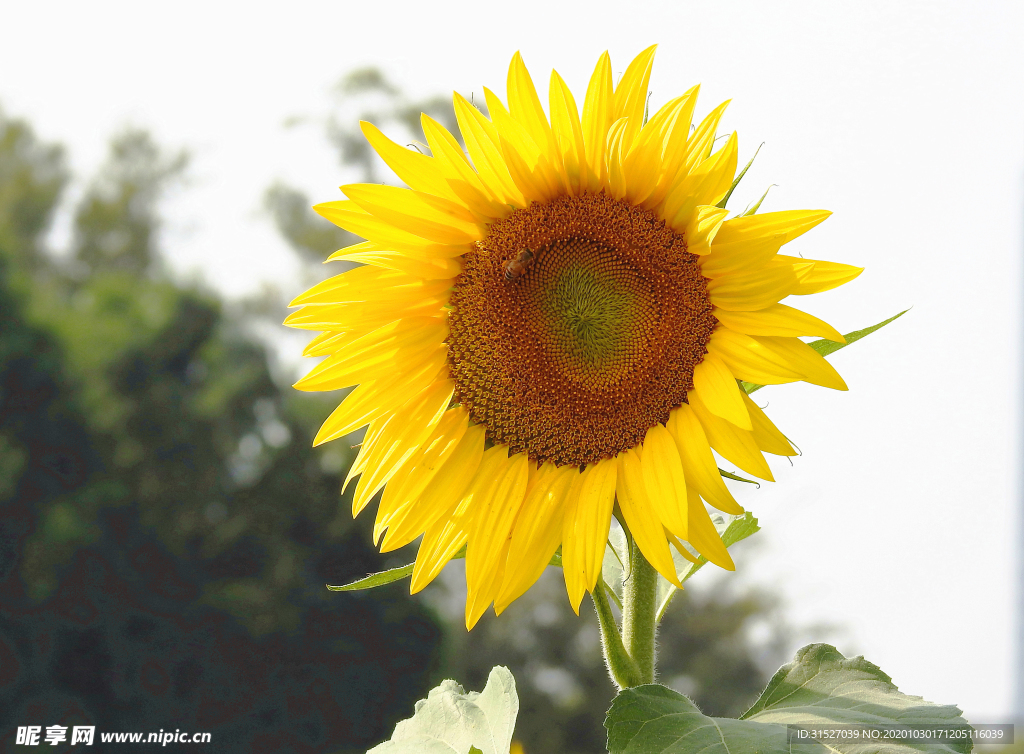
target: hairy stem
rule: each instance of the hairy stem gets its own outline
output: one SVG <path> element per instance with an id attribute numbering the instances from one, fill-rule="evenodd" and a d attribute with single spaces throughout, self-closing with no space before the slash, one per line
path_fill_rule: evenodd
<path id="1" fill-rule="evenodd" d="M 656 616 L 657 600 L 657 572 L 646 560 L 634 541 L 630 549 L 630 571 L 624 576 L 623 591 L 623 626 L 622 637 L 626 651 L 638 668 L 638 682 L 630 685 L 653 683 L 655 676 L 655 642 L 657 626 Z"/>

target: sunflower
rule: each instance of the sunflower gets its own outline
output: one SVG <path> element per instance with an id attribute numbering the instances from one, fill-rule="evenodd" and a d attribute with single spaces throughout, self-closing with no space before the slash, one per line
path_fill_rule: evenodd
<path id="1" fill-rule="evenodd" d="M 798 337 L 815 335 L 842 342 L 842 336 L 825 322 L 779 301 L 830 289 L 856 277 L 861 268 L 779 254 L 782 246 L 826 219 L 827 210 L 790 211 L 729 217 L 724 205 L 738 165 L 735 132 L 715 151 L 715 132 L 728 102 L 718 106 L 690 132 L 698 86 L 645 117 L 654 51 L 652 46 L 633 60 L 615 86 L 608 54 L 600 56 L 581 111 L 561 76 L 552 71 L 547 115 L 519 53 L 510 61 L 506 104 L 485 87 L 488 116 L 456 92 L 453 104 L 464 144 L 428 115 L 421 116 L 430 156 L 394 143 L 370 123 L 361 123 L 365 138 L 409 188 L 362 184 L 342 186 L 346 199 L 316 206 L 318 214 L 366 240 L 329 257 L 363 265 L 318 284 L 294 300 L 286 325 L 319 331 L 304 355 L 326 357 L 295 387 L 318 392 L 355 386 L 318 432 L 316 445 L 368 427 L 344 486 L 358 477 L 352 501 L 355 516 L 381 491 L 373 538 L 386 553 L 422 537 L 412 578 L 411 592 L 422 590 L 465 545 L 467 587 L 466 624 L 471 629 L 492 602 L 498 614 L 536 581 L 559 547 L 569 600 L 575 611 L 599 578 L 613 510 L 654 569 L 678 584 L 670 546 L 691 557 L 687 544 L 719 567 L 734 568 L 704 503 L 731 515 L 743 512 L 722 480 L 713 451 L 752 476 L 773 480 L 763 454 L 794 455 L 794 448 L 736 381 L 775 385 L 800 380 L 845 391 L 837 371 Z"/>

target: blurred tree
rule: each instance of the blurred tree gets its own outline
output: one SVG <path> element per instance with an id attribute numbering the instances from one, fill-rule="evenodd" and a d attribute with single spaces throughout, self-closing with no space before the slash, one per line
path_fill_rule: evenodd
<path id="1" fill-rule="evenodd" d="M 466 633 L 463 621 L 465 593 L 460 562 L 453 563 L 421 597 L 449 620 L 442 673 L 469 688 L 482 688 L 492 665 L 508 665 L 517 679 L 521 708 L 516 734 L 530 754 L 566 754 L 604 750 L 603 718 L 615 691 L 602 662 L 597 621 L 593 609 L 584 605 L 578 618 L 569 608 L 560 574 L 553 570 L 498 618 L 488 614 L 472 632 Z M 675 599 L 660 632 L 660 680 L 691 696 L 708 714 L 739 715 L 756 698 L 774 669 L 785 659 L 792 642 L 770 595 L 710 596 L 695 599 L 689 590 Z M 398 182 L 371 149 L 356 124 L 358 120 L 370 120 L 396 141 L 429 154 L 427 146 L 416 141 L 420 132 L 420 111 L 428 113 L 460 138 L 450 98 L 435 97 L 413 101 L 377 69 L 360 69 L 345 76 L 338 84 L 333 112 L 325 119 L 328 139 L 336 147 L 341 164 L 361 182 Z M 339 247 L 361 240 L 336 228 L 308 209 L 309 199 L 302 191 L 276 184 L 266 193 L 266 203 L 282 235 L 305 260 L 320 262 Z M 395 565 L 415 559 L 415 545 L 395 554 Z M 750 638 L 757 625 L 768 638 L 757 644 Z"/>
<path id="2" fill-rule="evenodd" d="M 110 270 L 120 270 L 138 276 L 150 270 L 156 260 L 154 237 L 158 231 L 157 202 L 172 180 L 180 178 L 187 166 L 188 156 L 184 152 L 167 156 L 162 153 L 147 132 L 130 128 L 112 141 L 110 157 L 86 193 L 76 211 L 74 251 L 77 258 L 86 264 L 93 273 Z"/>
<path id="3" fill-rule="evenodd" d="M 365 531 L 356 531 L 337 488 L 353 452 L 341 444 L 322 452 L 310 447 L 317 415 L 326 404 L 281 393 L 271 377 L 266 350 L 211 292 L 177 284 L 161 268 L 158 246 L 159 198 L 182 175 L 187 158 L 161 150 L 145 132 L 127 131 L 112 142 L 110 157 L 74 212 L 73 255 L 56 258 L 45 253 L 43 239 L 67 176 L 59 148 L 39 144 L 26 124 L 0 117 L 0 731 L 12 731 L 17 724 L 94 724 L 104 731 L 175 729 L 210 730 L 219 751 L 363 751 L 382 738 L 426 691 L 436 662 L 440 633 L 429 611 L 405 598 L 330 595 L 322 586 L 385 567 Z"/>

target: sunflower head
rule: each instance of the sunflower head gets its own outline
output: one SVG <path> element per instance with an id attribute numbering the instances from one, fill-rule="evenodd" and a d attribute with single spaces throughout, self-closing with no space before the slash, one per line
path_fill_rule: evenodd
<path id="1" fill-rule="evenodd" d="M 690 548 L 724 568 L 734 567 L 705 505 L 733 514 L 743 512 L 722 480 L 714 453 L 751 475 L 773 480 L 763 454 L 794 455 L 793 447 L 736 382 L 774 384 L 801 380 L 836 389 L 847 388 L 833 368 L 798 337 L 812 335 L 843 341 L 834 328 L 780 300 L 830 289 L 859 275 L 860 268 L 779 254 L 783 245 L 826 219 L 829 211 L 803 210 L 733 216 L 723 207 L 737 171 L 738 141 L 734 132 L 714 151 L 723 102 L 691 130 L 697 86 L 645 117 L 654 51 L 653 46 L 634 59 L 615 86 L 607 52 L 599 60 L 580 109 L 561 77 L 552 72 L 547 112 L 518 52 L 508 69 L 507 104 L 485 88 L 488 117 L 457 93 L 453 100 L 462 140 L 424 114 L 422 124 L 430 156 L 397 145 L 367 122 L 362 129 L 374 149 L 408 187 L 344 185 L 345 199 L 315 207 L 327 219 L 367 240 L 330 257 L 364 265 L 318 284 L 291 303 L 299 308 L 285 324 L 320 332 L 305 353 L 326 358 L 295 386 L 308 391 L 355 387 L 321 427 L 317 444 L 368 427 L 345 485 L 358 476 L 352 503 L 356 515 L 382 491 L 374 535 L 386 552 L 421 538 L 411 589 L 422 590 L 465 545 L 467 588 L 466 621 L 471 628 L 491 603 L 499 613 L 534 583 L 559 547 L 568 594 L 574 610 L 598 580 L 614 506 L 646 559 L 668 580 L 677 583 L 670 545 L 690 556 Z"/>

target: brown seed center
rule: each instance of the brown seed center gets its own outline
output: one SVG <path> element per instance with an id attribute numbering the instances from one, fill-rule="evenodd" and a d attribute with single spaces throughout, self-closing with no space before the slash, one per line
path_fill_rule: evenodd
<path id="1" fill-rule="evenodd" d="M 671 410 L 683 403 L 716 322 L 696 257 L 686 251 L 685 240 L 650 213 L 599 193 L 532 204 L 493 224 L 475 253 L 467 254 L 450 300 L 449 367 L 456 386 L 456 399 L 468 409 L 474 422 L 485 425 L 490 441 L 508 444 L 511 452 L 525 452 L 532 460 L 560 465 L 582 465 L 613 456 L 640 443 L 650 427 L 667 420 Z"/>

